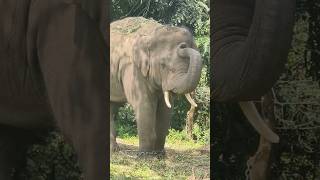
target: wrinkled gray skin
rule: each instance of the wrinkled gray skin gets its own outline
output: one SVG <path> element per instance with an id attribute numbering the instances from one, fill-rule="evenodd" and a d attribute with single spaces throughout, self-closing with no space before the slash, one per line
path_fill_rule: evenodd
<path id="1" fill-rule="evenodd" d="M 213 101 L 228 102 L 241 102 L 240 106 L 250 122 L 259 134 L 270 141 L 275 143 L 279 141 L 279 137 L 269 129 L 257 112 L 252 100 L 258 100 L 271 89 L 274 84 L 279 78 L 284 69 L 288 54 L 292 37 L 293 24 L 294 22 L 295 0 L 215 0 L 213 7 L 212 35 L 211 60 L 212 58 L 211 68 L 212 72 L 211 77 L 211 98 Z"/>
<path id="2" fill-rule="evenodd" d="M 196 87 L 199 81 L 202 64 L 201 57 L 199 53 L 196 49 L 193 37 L 190 32 L 183 28 L 164 26 L 153 21 L 140 18 L 128 18 L 111 23 L 110 50 L 111 55 L 110 72 L 111 81 L 110 88 L 111 93 L 110 114 L 111 132 L 110 137 L 112 150 L 117 150 L 116 135 L 114 120 L 114 115 L 120 105 L 126 102 L 130 103 L 134 110 L 136 117 L 138 129 L 139 143 L 139 151 L 143 152 L 158 151 L 164 150 L 165 139 L 170 125 L 170 119 L 171 109 L 167 107 L 164 98 L 164 92 L 167 91 L 173 94 L 184 94 L 192 92 Z M 135 21 L 144 21 L 134 27 L 140 27 L 129 33 L 123 32 L 113 29 L 122 28 Z"/>

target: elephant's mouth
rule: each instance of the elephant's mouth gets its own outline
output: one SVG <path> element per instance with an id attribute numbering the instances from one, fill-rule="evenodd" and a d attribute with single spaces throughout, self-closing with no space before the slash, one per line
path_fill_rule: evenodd
<path id="1" fill-rule="evenodd" d="M 170 93 L 169 91 L 165 91 L 164 94 L 164 96 L 165 102 L 168 108 L 171 108 L 172 107 L 170 101 L 170 96 L 169 92 Z M 184 94 L 186 98 L 191 105 L 192 106 L 197 107 L 197 105 L 193 99 L 192 98 L 190 94 L 191 93 L 187 93 L 185 94 Z"/>

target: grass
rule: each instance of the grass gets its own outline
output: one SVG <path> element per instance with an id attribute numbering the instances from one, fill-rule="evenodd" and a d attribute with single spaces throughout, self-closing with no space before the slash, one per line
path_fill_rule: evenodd
<path id="1" fill-rule="evenodd" d="M 133 157 L 138 149 L 138 137 L 124 137 L 117 140 L 122 150 L 119 152 L 111 154 L 111 179 L 193 179 L 191 180 L 200 179 L 209 179 L 210 175 L 210 163 L 209 146 L 199 143 L 194 142 L 184 137 L 187 137 L 174 131 L 171 131 L 167 139 L 165 148 L 166 150 L 166 158 L 160 160 L 155 158 L 147 159 L 140 159 Z"/>

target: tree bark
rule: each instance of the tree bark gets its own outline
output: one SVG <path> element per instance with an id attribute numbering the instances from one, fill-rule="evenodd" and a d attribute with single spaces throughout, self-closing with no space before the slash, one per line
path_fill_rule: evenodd
<path id="1" fill-rule="evenodd" d="M 191 105 L 191 106 L 188 112 L 187 111 L 186 127 L 185 127 L 187 134 L 190 139 L 193 139 L 193 124 L 196 111 L 196 107 Z M 194 91 L 193 93 L 190 94 L 193 95 L 194 95 Z"/>

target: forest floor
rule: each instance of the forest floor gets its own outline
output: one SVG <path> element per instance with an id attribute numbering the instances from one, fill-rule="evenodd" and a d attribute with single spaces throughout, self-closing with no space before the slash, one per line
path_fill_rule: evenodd
<path id="1" fill-rule="evenodd" d="M 180 140 L 167 138 L 165 149 L 166 149 L 166 158 L 162 159 L 153 158 L 143 159 L 136 158 L 135 155 L 138 149 L 138 137 L 126 137 L 128 138 L 116 139 L 122 151 L 111 154 L 111 173 L 111 179 L 188 179 L 192 180 L 205 179 L 210 179 L 210 158 L 209 145 L 205 145 L 193 142 L 189 140 Z"/>

